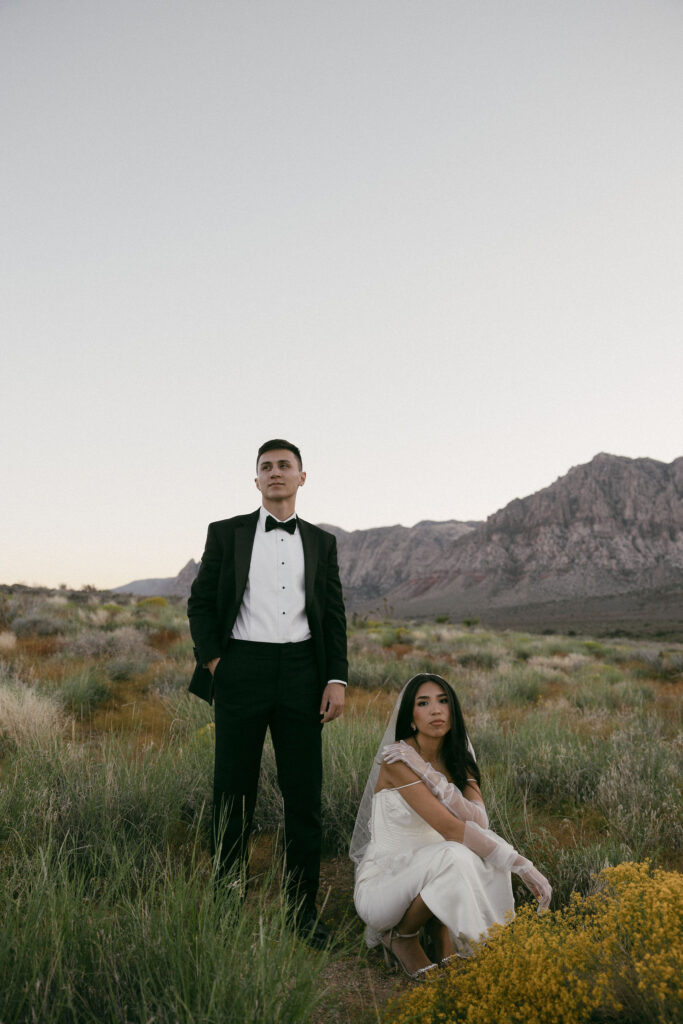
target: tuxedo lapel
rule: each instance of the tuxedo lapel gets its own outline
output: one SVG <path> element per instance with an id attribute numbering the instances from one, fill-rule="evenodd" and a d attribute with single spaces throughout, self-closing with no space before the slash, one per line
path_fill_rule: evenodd
<path id="1" fill-rule="evenodd" d="M 313 600 L 314 592 L 314 584 L 317 567 L 318 557 L 318 544 L 317 539 L 314 533 L 306 522 L 298 518 L 298 523 L 301 536 L 304 555 L 305 571 L 305 588 L 306 604 Z"/>
<path id="2" fill-rule="evenodd" d="M 235 597 L 238 607 L 241 602 L 247 583 L 255 534 L 259 516 L 258 511 L 247 517 L 247 522 L 236 528 L 234 535 Z"/>

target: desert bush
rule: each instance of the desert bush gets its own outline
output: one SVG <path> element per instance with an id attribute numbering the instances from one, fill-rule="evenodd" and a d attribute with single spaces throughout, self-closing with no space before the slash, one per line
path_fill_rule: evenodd
<path id="1" fill-rule="evenodd" d="M 64 648 L 64 653 L 70 656 L 87 658 L 114 657 L 148 651 L 145 635 L 133 626 L 120 626 L 112 630 L 96 629 L 85 629 L 68 641 Z"/>
<path id="2" fill-rule="evenodd" d="M 597 838 L 588 838 L 579 827 L 577 834 L 572 834 L 573 845 L 560 845 L 546 833 L 542 831 L 531 836 L 526 846 L 526 855 L 542 866 L 542 871 L 551 882 L 553 890 L 552 907 L 562 907 L 569 903 L 573 894 L 590 895 L 598 889 L 596 878 L 606 867 L 614 866 L 629 860 L 632 855 L 630 848 L 621 842 L 617 836 L 608 835 Z M 529 903 L 529 894 L 521 889 L 514 875 L 512 885 L 517 887 L 517 894 Z M 573 824 L 567 822 L 568 828 L 564 831 L 574 833 Z M 570 837 L 565 835 L 565 842 Z"/>
<path id="3" fill-rule="evenodd" d="M 124 606 L 120 604 L 112 602 L 106 602 L 101 605 L 101 610 L 107 613 L 108 616 L 113 619 L 119 618 L 124 612 Z"/>
<path id="4" fill-rule="evenodd" d="M 194 662 L 181 664 L 172 661 L 171 663 L 164 662 L 155 674 L 154 685 L 159 694 L 164 697 L 183 692 L 188 689 L 194 668 Z"/>
<path id="5" fill-rule="evenodd" d="M 191 671 L 194 671 L 195 661 L 193 643 L 191 639 L 188 637 L 176 641 L 169 646 L 166 651 L 166 656 L 176 662 L 185 663 L 191 666 Z"/>
<path id="6" fill-rule="evenodd" d="M 641 1024 L 646 1021 L 670 1024 L 682 1018 L 683 999 L 683 876 L 677 873 L 651 870 L 648 864 L 625 863 L 603 871 L 599 879 L 599 891 L 587 897 L 574 896 L 568 908 L 539 917 L 531 908 L 523 908 L 509 927 L 499 927 L 471 961 L 458 961 L 424 985 L 415 987 L 391 1003 L 383 1018 L 384 1024 L 424 1024 L 439 1021 L 468 1024 L 590 1024 L 619 1020 L 623 1024 Z"/>
<path id="7" fill-rule="evenodd" d="M 536 702 L 544 690 L 547 682 L 549 673 L 527 666 L 512 665 L 494 677 L 489 686 L 489 700 L 492 705 L 499 707 L 506 704 L 526 704 Z"/>
<path id="8" fill-rule="evenodd" d="M 486 670 L 491 670 L 495 668 L 498 663 L 499 659 L 497 655 L 490 651 L 482 650 L 459 650 L 455 652 L 458 664 L 464 668 L 472 668 Z"/>
<path id="9" fill-rule="evenodd" d="M 106 663 L 106 671 L 109 679 L 115 682 L 126 681 L 138 675 L 142 675 L 150 665 L 152 658 L 148 651 L 143 651 L 136 654 L 132 653 L 128 655 L 111 658 Z"/>
<path id="10" fill-rule="evenodd" d="M 17 639 L 15 634 L 10 631 L 0 631 L 0 653 L 15 650 L 17 645 Z"/>
<path id="11" fill-rule="evenodd" d="M 107 659 L 107 673 L 110 679 L 117 681 L 128 679 L 145 672 L 153 661 L 160 658 L 160 654 L 149 646 L 146 634 L 133 626 L 121 626 L 110 630 L 102 629 L 98 630 L 88 629 L 81 632 L 67 642 L 63 652 L 68 656 L 90 659 Z"/>
<path id="12" fill-rule="evenodd" d="M 629 848 L 631 857 L 637 859 L 654 854 L 664 848 L 674 851 L 683 848 L 683 821 L 680 814 L 682 769 L 680 745 L 664 738 L 661 727 L 646 719 L 644 730 L 638 722 L 615 733 L 609 743 L 609 757 L 596 786 L 595 803 L 609 823 L 610 833 L 616 836 Z"/>
<path id="13" fill-rule="evenodd" d="M 12 628 L 15 634 L 19 637 L 42 636 L 51 636 L 58 635 L 62 630 L 62 623 L 58 620 L 42 615 L 29 615 L 15 618 L 12 623 Z"/>
<path id="14" fill-rule="evenodd" d="M 478 759 L 484 773 L 485 797 L 503 819 L 518 820 L 520 802 L 559 815 L 584 813 L 589 808 L 597 810 L 604 818 L 603 832 L 611 839 L 622 843 L 631 858 L 654 855 L 664 850 L 674 851 L 681 846 L 680 804 L 681 750 L 675 739 L 666 739 L 664 725 L 656 716 L 640 714 L 621 720 L 610 736 L 572 731 L 567 717 L 557 713 L 535 715 L 502 732 L 493 721 L 473 736 Z M 515 846 L 516 838 L 513 828 L 510 840 Z"/>
<path id="15" fill-rule="evenodd" d="M 581 803 L 592 799 L 598 779 L 609 755 L 608 745 L 598 737 L 581 735 L 573 732 L 565 716 L 552 712 L 535 714 L 519 721 L 515 726 L 503 730 L 495 723 L 478 735 L 476 747 L 478 756 L 484 759 L 490 772 L 501 772 L 508 779 L 513 790 L 536 805 L 561 810 L 564 802 Z"/>
<path id="16" fill-rule="evenodd" d="M 98 672 L 86 668 L 81 671 L 66 676 L 56 693 L 56 697 L 62 704 L 65 709 L 79 716 L 87 715 L 96 707 L 111 697 L 111 688 Z"/>
<path id="17" fill-rule="evenodd" d="M 383 629 L 380 635 L 380 642 L 383 647 L 398 645 L 409 645 L 413 643 L 414 639 L 413 635 L 409 629 L 403 626 L 394 626 Z"/>
<path id="18" fill-rule="evenodd" d="M 406 674 L 406 669 L 402 661 L 381 655 L 371 656 L 354 657 L 349 664 L 349 680 L 350 685 L 368 689 L 400 689 L 409 678 L 410 673 Z"/>
<path id="19" fill-rule="evenodd" d="M 573 677 L 575 684 L 579 685 L 592 686 L 598 684 L 602 686 L 618 684 L 624 680 L 625 676 L 623 670 L 617 666 L 591 661 L 579 666 Z"/>
<path id="20" fill-rule="evenodd" d="M 592 709 L 602 709 L 615 710 L 619 708 L 638 708 L 654 700 L 654 693 L 651 687 L 643 685 L 638 685 L 629 680 L 614 683 L 607 680 L 598 679 L 589 685 L 583 685 L 567 692 L 567 698 L 570 703 L 583 710 Z"/>
<path id="21" fill-rule="evenodd" d="M 683 655 L 678 651 L 666 651 L 647 649 L 640 649 L 634 652 L 632 659 L 633 665 L 632 670 L 633 674 L 640 678 L 668 680 L 683 677 Z"/>
<path id="22" fill-rule="evenodd" d="M 138 600 L 136 604 L 137 608 L 146 609 L 146 610 L 164 608 L 168 607 L 168 602 L 164 596 L 150 596 Z"/>
<path id="23" fill-rule="evenodd" d="M 66 720 L 58 704 L 51 697 L 40 694 L 34 689 L 24 685 L 17 681 L 12 682 L 0 681 L 0 754 L 28 747 L 46 747 L 65 729 Z"/>

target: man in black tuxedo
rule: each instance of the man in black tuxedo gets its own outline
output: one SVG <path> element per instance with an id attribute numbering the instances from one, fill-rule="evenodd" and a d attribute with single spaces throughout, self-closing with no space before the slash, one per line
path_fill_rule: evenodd
<path id="1" fill-rule="evenodd" d="M 296 494 L 305 481 L 299 448 L 282 438 L 265 442 L 258 451 L 256 486 L 263 498 L 258 511 L 209 524 L 205 551 L 187 606 L 197 665 L 189 691 L 215 704 L 214 853 L 218 850 L 221 878 L 236 864 L 246 867 L 247 847 L 256 799 L 261 756 L 266 730 L 270 727 L 285 815 L 286 895 L 290 914 L 300 932 L 316 945 L 323 945 L 329 935 L 317 917 L 315 902 L 319 878 L 321 842 L 322 726 L 342 713 L 348 671 L 345 616 L 334 535 L 295 517 Z"/>

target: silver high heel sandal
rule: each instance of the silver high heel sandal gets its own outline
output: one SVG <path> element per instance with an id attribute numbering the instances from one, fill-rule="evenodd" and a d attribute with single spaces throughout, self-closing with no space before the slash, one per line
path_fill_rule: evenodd
<path id="1" fill-rule="evenodd" d="M 383 950 L 385 962 L 388 970 L 395 966 L 400 967 L 407 976 L 413 980 L 423 977 L 429 972 L 436 969 L 437 965 L 433 963 L 421 968 L 414 972 L 409 972 L 398 955 L 392 948 L 394 938 L 411 938 L 419 936 L 419 931 L 412 933 L 400 933 L 391 928 L 388 933 L 388 944 L 385 940 L 384 935 L 380 936 L 380 940 Z"/>

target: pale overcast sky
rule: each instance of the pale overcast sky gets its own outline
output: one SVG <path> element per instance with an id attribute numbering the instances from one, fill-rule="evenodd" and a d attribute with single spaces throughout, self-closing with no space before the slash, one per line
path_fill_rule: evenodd
<path id="1" fill-rule="evenodd" d="M 602 452 L 670 461 L 683 453 L 683 242 L 683 3 L 679 0 L 101 0 L 0 0 L 0 397 L 2 401 L 0 582 L 112 586 L 140 577 L 173 575 L 202 550 L 208 521 L 257 508 L 253 460 L 261 440 L 282 434 L 300 444 L 309 476 L 297 507 L 303 518 L 353 529 L 431 519 L 480 519 Z"/>

